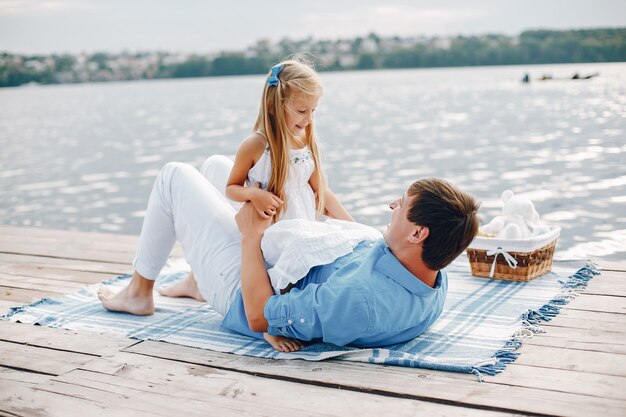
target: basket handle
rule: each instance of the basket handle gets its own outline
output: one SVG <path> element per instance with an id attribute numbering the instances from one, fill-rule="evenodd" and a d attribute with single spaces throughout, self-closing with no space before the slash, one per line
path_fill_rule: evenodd
<path id="1" fill-rule="evenodd" d="M 502 249 L 503 248 L 498 246 L 496 250 L 490 250 L 486 252 L 486 255 L 489 256 L 495 255 L 492 264 L 490 272 L 490 277 L 493 278 L 498 255 L 502 254 L 506 261 L 509 266 L 514 269 L 517 267 L 517 260 L 506 251 Z"/>

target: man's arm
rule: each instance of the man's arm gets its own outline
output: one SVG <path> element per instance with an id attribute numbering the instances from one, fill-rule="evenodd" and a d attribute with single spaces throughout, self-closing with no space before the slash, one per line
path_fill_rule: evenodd
<path id="1" fill-rule="evenodd" d="M 264 307 L 270 297 L 274 295 L 265 266 L 261 249 L 261 241 L 265 229 L 269 226 L 270 220 L 262 218 L 251 203 L 245 203 L 237 214 L 236 219 L 242 238 L 241 283 L 241 288 L 245 312 L 249 327 L 252 331 L 263 332 L 267 331 L 268 323 L 264 316 Z"/>

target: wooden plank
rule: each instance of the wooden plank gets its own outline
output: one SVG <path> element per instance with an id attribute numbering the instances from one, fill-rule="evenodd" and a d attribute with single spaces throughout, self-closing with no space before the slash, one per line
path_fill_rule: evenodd
<path id="1" fill-rule="evenodd" d="M 80 337 L 80 333 L 59 329 L 44 328 L 38 329 L 33 329 L 32 326 L 6 322 L 0 322 L 0 339 L 30 344 L 30 345 L 54 347 L 54 348 L 81 352 L 103 354 L 100 350 L 102 348 L 109 350 L 107 346 L 110 342 L 111 337 L 88 332 L 84 332 L 84 337 Z M 570 337 L 565 329 L 556 329 L 550 338 L 548 335 L 543 335 L 533 338 L 531 343 L 533 343 L 544 346 L 555 346 L 570 347 Z M 137 342 L 126 339 L 120 339 L 119 344 L 114 344 L 114 350 Z M 588 339 L 592 340 L 597 336 L 593 333 L 589 335 Z M 623 352 L 623 345 L 620 344 L 615 347 Z M 550 342 L 545 342 L 554 339 L 562 344 L 556 345 L 554 341 Z M 585 332 L 579 332 L 579 336 L 586 337 Z M 610 335 L 602 335 L 603 338 L 608 338 Z M 94 342 L 85 344 L 84 341 Z"/>
<path id="2" fill-rule="evenodd" d="M 133 271 L 131 263 L 118 263 L 94 261 L 89 261 L 40 256 L 36 256 L 20 254 L 12 254 L 0 253 L 0 265 L 7 264 L 25 264 L 36 267 L 58 267 L 70 270 L 118 274 L 126 274 Z"/>
<path id="3" fill-rule="evenodd" d="M 609 375 L 626 377 L 626 362 L 625 357 L 621 354 L 583 350 L 567 349 L 560 347 L 553 347 L 534 345 L 531 338 L 519 351 L 521 354 L 517 361 L 520 364 L 536 366 L 544 368 L 565 369 Z"/>
<path id="4" fill-rule="evenodd" d="M 11 301 L 0 299 L 0 315 L 3 315 L 9 312 L 9 311 L 12 307 L 16 307 L 20 306 L 24 304 L 23 302 Z"/>
<path id="5" fill-rule="evenodd" d="M 603 340 L 620 340 L 626 332 L 626 328 L 624 325 L 626 322 L 626 318 L 623 314 L 615 313 L 608 313 L 562 309 L 561 313 L 548 322 L 544 322 L 540 325 L 551 334 L 553 328 L 558 328 L 554 334 L 560 334 L 568 329 L 575 329 L 572 335 L 576 334 L 585 340 L 589 339 L 589 335 L 593 335 L 604 336 Z M 570 326 L 564 325 L 560 322 L 569 322 Z M 586 333 L 578 331 L 583 329 Z M 598 323 L 604 324 L 599 327 Z"/>
<path id="6" fill-rule="evenodd" d="M 566 309 L 570 309 L 594 311 L 612 313 L 626 314 L 626 297 L 618 297 L 588 294 L 582 293 L 576 299 L 563 308 Z"/>
<path id="7" fill-rule="evenodd" d="M 134 253 L 118 252 L 104 252 L 96 249 L 80 248 L 73 248 L 65 246 L 61 241 L 55 245 L 44 246 L 40 247 L 34 247 L 27 243 L 0 242 L 0 252 L 11 254 L 22 254 L 34 256 L 43 256 L 57 258 L 62 258 L 76 260 L 82 260 L 117 263 L 131 263 L 134 257 Z"/>
<path id="8" fill-rule="evenodd" d="M 48 375 L 40 374 L 13 369 L 0 367 L 0 380 L 6 382 L 21 383 L 27 385 L 34 386 L 50 380 L 50 376 Z"/>
<path id="9" fill-rule="evenodd" d="M 0 227 L 0 233 L 9 240 L 18 239 L 56 239 L 61 238 L 68 241 L 74 241 L 86 239 L 97 241 L 107 242 L 118 241 L 124 244 L 136 244 L 138 236 L 130 234 L 120 233 L 93 232 L 76 230 L 58 229 L 31 227 L 10 226 L 4 225 Z"/>
<path id="10" fill-rule="evenodd" d="M 95 241 L 109 242 L 114 241 L 119 241 L 123 243 L 136 244 L 138 237 L 134 235 L 99 232 L 89 232 L 74 230 L 51 229 L 47 228 L 14 226 L 6 225 L 0 225 L 0 236 L 8 236 L 9 241 L 11 237 L 54 238 L 61 238 L 67 241 L 89 239 Z"/>
<path id="11" fill-rule="evenodd" d="M 491 379 L 488 383 L 517 385 L 518 380 L 532 380 L 534 387 L 613 399 L 624 400 L 624 387 L 626 383 L 626 378 L 570 371 L 556 370 L 545 370 L 540 368 L 517 365 L 511 373 L 509 369 L 503 374 Z M 157 383 L 171 382 L 182 388 L 186 375 L 196 375 L 211 376 L 221 371 L 213 368 L 198 365 L 168 361 L 164 365 L 160 362 L 152 362 L 144 356 L 139 356 L 143 359 L 137 359 L 132 355 L 121 352 L 113 356 L 109 356 L 100 360 L 90 362 L 82 368 L 90 371 Z M 203 392 L 208 391 L 202 388 Z"/>
<path id="12" fill-rule="evenodd" d="M 19 254 L 0 253 L 0 266 L 7 264 L 12 266 L 19 265 L 26 265 L 37 268 L 57 268 L 77 271 L 101 273 L 108 273 L 118 275 L 132 273 L 132 265 L 130 262 L 126 263 L 119 263 L 97 260 L 93 261 L 76 259 L 66 259 L 55 257 L 38 256 Z"/>
<path id="13" fill-rule="evenodd" d="M 249 396 L 245 395 L 235 381 L 231 381 L 234 391 L 225 388 L 221 396 L 211 396 L 198 393 L 197 398 L 179 398 L 175 396 L 165 394 L 150 392 L 148 386 L 142 389 L 125 387 L 119 387 L 111 383 L 100 383 L 67 375 L 61 381 L 53 381 L 45 387 L 46 391 L 73 398 L 83 398 L 95 402 L 104 408 L 108 408 L 113 404 L 126 410 L 126 415 L 133 415 L 137 412 L 155 416 L 173 416 L 177 415 L 196 416 L 216 415 L 221 416 L 257 415 L 264 416 L 276 416 L 297 415 L 303 412 L 300 409 L 296 410 L 276 404 L 270 406 L 256 403 L 257 393 L 253 391 Z M 312 415 L 321 416 L 330 416 L 331 414 L 313 411 Z M 241 401 L 239 397 L 252 397 L 253 401 Z M 123 383 L 123 379 L 118 382 Z"/>
<path id="14" fill-rule="evenodd" d="M 44 386 L 32 387 L 21 387 L 5 386 L 0 398 L 0 409 L 12 415 L 28 416 L 33 415 L 50 417 L 54 416 L 81 417 L 88 416 L 92 417 L 107 416 L 171 416 L 183 414 L 189 416 L 200 416 L 202 412 L 207 414 L 207 404 L 196 401 L 190 401 L 184 402 L 173 397 L 160 397 L 147 395 L 139 391 L 130 392 L 126 395 L 113 393 L 109 390 L 81 386 L 79 380 L 74 383 L 58 382 L 50 382 Z"/>
<path id="15" fill-rule="evenodd" d="M 129 404 L 119 405 L 119 398 L 111 398 L 111 403 L 105 404 L 94 401 L 87 395 L 83 397 L 67 395 L 46 391 L 44 387 L 10 381 L 4 381 L 0 379 L 0 414 L 13 416 L 62 417 L 100 417 L 121 416 L 154 417 L 156 413 L 144 412 L 130 408 Z"/>
<path id="16" fill-rule="evenodd" d="M 429 415 L 501 415 L 501 413 L 468 409 L 449 405 L 341 390 L 269 378 L 259 378 L 251 375 L 197 365 L 127 354 L 104 358 L 98 362 L 106 361 L 117 371 L 111 374 L 94 371 L 77 370 L 54 379 L 70 383 L 79 378 L 81 385 L 102 389 L 113 390 L 117 393 L 128 393 L 137 390 L 154 394 L 172 396 L 181 399 L 206 402 L 212 406 L 221 403 L 224 398 L 231 400 L 231 408 L 240 407 L 240 413 L 267 410 L 274 415 L 307 415 L 311 412 L 322 415 L 392 415 L 396 416 L 415 415 L 416 410 Z M 256 409 L 248 409 L 250 405 Z M 91 363 L 85 367 L 91 368 Z"/>
<path id="17" fill-rule="evenodd" d="M 612 354 L 626 355 L 626 345 L 618 343 L 598 343 L 590 341 L 585 341 L 571 340 L 567 338 L 554 338 L 546 337 L 543 336 L 533 339 L 533 345 L 559 348 L 564 349 L 570 349 L 597 352 L 614 353 Z"/>
<path id="18" fill-rule="evenodd" d="M 279 361 L 208 352 L 199 353 L 197 349 L 154 342 L 143 342 L 123 350 L 128 352 L 210 366 L 221 369 L 233 370 L 273 378 L 287 378 L 294 381 L 368 392 L 377 392 L 409 398 L 422 399 L 428 398 L 433 401 L 444 401 L 452 404 L 540 414 L 588 417 L 592 415 L 613 415 L 621 417 L 626 410 L 626 401 L 567 393 L 550 390 L 517 386 L 501 385 L 496 383 L 480 384 L 470 375 L 455 374 L 410 368 L 332 361 L 315 362 L 297 361 Z"/>
<path id="19" fill-rule="evenodd" d="M 53 350 L 20 344 L 0 341 L 0 366 L 35 372 L 44 374 L 55 375 L 63 374 L 84 364 L 94 359 L 94 356 L 79 353 Z"/>
<path id="20" fill-rule="evenodd" d="M 93 284 L 113 277 L 110 273 L 88 272 L 67 269 L 56 267 L 38 267 L 25 264 L 18 264 L 4 263 L 0 265 L 0 270 L 3 274 L 20 276 L 24 277 L 43 278 L 50 280 L 87 284 Z"/>
<path id="21" fill-rule="evenodd" d="M 581 329 L 560 327 L 545 325 L 543 326 L 547 333 L 538 335 L 530 339 L 530 343 L 541 346 L 549 346 L 573 349 L 586 350 L 622 354 L 626 354 L 626 333 L 620 332 L 604 331 L 596 329 Z"/>
<path id="22" fill-rule="evenodd" d="M 557 369 L 550 369 L 520 364 L 519 361 L 508 365 L 504 372 L 494 377 L 487 378 L 486 382 L 504 385 L 518 386 L 526 384 L 536 388 L 604 398 L 608 398 L 625 401 L 626 381 L 625 377 Z"/>
<path id="23" fill-rule="evenodd" d="M 99 356 L 113 353 L 137 343 L 137 340 L 85 331 L 77 331 L 18 323 L 7 321 L 0 321 L 0 341 L 65 351 Z"/>
<path id="24" fill-rule="evenodd" d="M 595 257 L 591 257 L 591 260 L 594 262 L 603 270 L 617 271 L 626 272 L 626 261 L 622 260 L 623 261 L 617 261 L 607 260 L 600 258 Z"/>
<path id="25" fill-rule="evenodd" d="M 584 291 L 585 294 L 616 296 L 626 297 L 626 273 L 622 272 L 608 271 L 603 271 L 601 275 L 594 278 L 590 281 L 587 287 Z"/>
<path id="26" fill-rule="evenodd" d="M 626 332 L 626 326 L 624 326 L 626 318 L 620 314 L 568 309 L 562 309 L 559 315 L 554 317 L 552 321 L 541 324 L 547 328 L 558 327 L 563 327 L 581 329 L 594 329 L 615 332 Z"/>
<path id="27" fill-rule="evenodd" d="M 43 291 L 14 288 L 4 286 L 0 286 L 0 299 L 20 304 L 29 304 L 38 300 L 42 298 L 51 297 L 56 297 L 60 295 L 60 293 L 53 292 L 49 291 Z"/>
<path id="28" fill-rule="evenodd" d="M 17 288 L 35 290 L 40 290 L 65 294 L 77 291 L 79 289 L 85 287 L 85 285 L 81 283 L 70 282 L 66 281 L 55 281 L 47 279 L 29 277 L 5 274 L 0 272 L 0 286 L 12 288 Z"/>
<path id="29" fill-rule="evenodd" d="M 128 254 L 134 254 L 138 243 L 138 236 L 132 235 L 88 232 L 48 229 L 4 226 L 0 226 L 0 243 L 11 244 L 27 244 L 33 247 L 49 246 L 51 245 L 56 246 L 61 242 L 65 247 L 74 248 L 85 248 L 91 250 L 97 249 L 106 252 L 122 252 Z M 179 245 L 175 245 L 173 252 L 173 256 L 181 256 L 182 252 Z"/>
<path id="30" fill-rule="evenodd" d="M 105 239 L 100 238 L 96 239 L 89 235 L 75 235 L 60 231 L 56 231 L 55 236 L 9 236 L 3 235 L 0 239 L 0 244 L 4 243 L 7 246 L 14 245 L 19 246 L 24 245 L 28 245 L 33 248 L 51 247 L 49 246 L 57 247 L 60 243 L 66 248 L 76 249 L 80 248 L 92 250 L 97 249 L 104 252 L 121 253 L 134 253 L 137 246 L 137 238 L 133 237 L 132 242 L 119 237 L 109 237 Z"/>

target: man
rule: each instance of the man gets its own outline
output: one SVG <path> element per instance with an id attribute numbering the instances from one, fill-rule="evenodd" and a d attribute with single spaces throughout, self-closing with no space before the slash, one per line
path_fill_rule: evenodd
<path id="1" fill-rule="evenodd" d="M 447 275 L 443 269 L 469 245 L 478 230 L 477 203 L 472 197 L 446 182 L 438 179 L 423 179 L 412 184 L 402 197 L 390 203 L 392 218 L 382 241 L 362 242 L 350 253 L 329 264 L 315 267 L 286 294 L 274 295 L 266 271 L 261 249 L 261 239 L 271 220 L 263 219 L 248 202 L 234 215 L 234 209 L 216 188 L 191 166 L 171 163 L 165 166 L 157 178 L 150 198 L 134 265 L 136 269 L 129 286 L 114 296 L 105 289 L 99 293 L 104 308 L 136 314 L 152 314 L 154 307 L 152 296 L 154 280 L 163 266 L 176 239 L 180 241 L 186 258 L 197 275 L 186 278 L 169 291 L 168 295 L 187 296 L 205 300 L 224 317 L 223 327 L 257 337 L 263 332 L 292 339 L 307 340 L 320 339 L 331 344 L 374 347 L 406 342 L 424 332 L 441 314 L 447 290 Z M 296 350 L 299 346 L 291 345 L 284 350 Z"/>

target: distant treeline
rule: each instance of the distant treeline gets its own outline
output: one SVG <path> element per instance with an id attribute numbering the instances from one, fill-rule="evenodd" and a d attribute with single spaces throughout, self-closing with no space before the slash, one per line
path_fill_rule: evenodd
<path id="1" fill-rule="evenodd" d="M 596 62 L 619 62 L 626 61 L 626 29 L 599 29 L 595 30 L 556 31 L 538 30 L 523 32 L 518 38 L 499 35 L 474 36 L 470 37 L 459 36 L 452 39 L 448 49 L 437 48 L 430 45 L 418 44 L 410 48 L 394 50 L 378 56 L 362 56 L 359 62 L 361 68 L 368 64 L 372 67 L 395 68 L 498 65 L 569 63 Z"/>
<path id="2" fill-rule="evenodd" d="M 274 45 L 264 40 L 242 52 L 226 52 L 210 55 L 187 55 L 163 53 L 111 54 L 102 53 L 71 55 L 29 56 L 0 53 L 0 87 L 15 86 L 33 82 L 44 84 L 143 79 L 176 78 L 253 74 L 265 73 L 272 64 L 289 55 L 301 51 L 310 52 L 320 71 L 359 70 L 367 69 L 532 64 L 599 62 L 626 62 L 626 28 L 614 29 L 570 30 L 565 31 L 543 30 L 526 31 L 518 36 L 495 35 L 418 38 L 380 37 L 375 34 L 348 40 L 316 41 L 309 39 L 298 41 L 284 39 Z"/>

